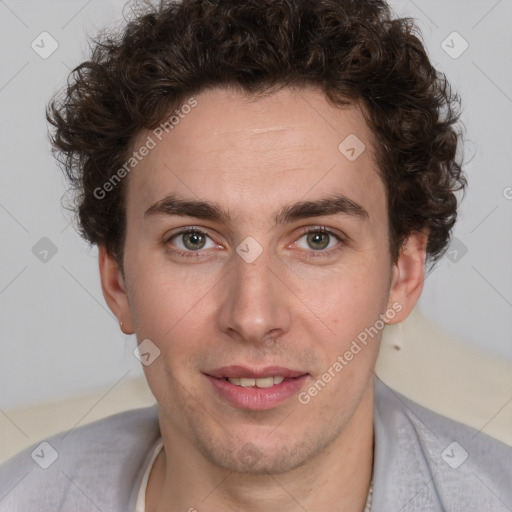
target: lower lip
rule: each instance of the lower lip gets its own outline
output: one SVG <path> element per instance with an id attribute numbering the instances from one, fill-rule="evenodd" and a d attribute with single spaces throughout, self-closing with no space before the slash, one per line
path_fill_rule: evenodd
<path id="1" fill-rule="evenodd" d="M 303 387 L 308 375 L 304 375 L 293 379 L 286 379 L 280 383 L 268 388 L 246 387 L 235 385 L 226 380 L 212 377 L 207 375 L 207 377 L 218 394 L 232 405 L 238 408 L 257 411 L 270 409 L 278 405 L 284 401 L 297 394 L 299 390 Z"/>

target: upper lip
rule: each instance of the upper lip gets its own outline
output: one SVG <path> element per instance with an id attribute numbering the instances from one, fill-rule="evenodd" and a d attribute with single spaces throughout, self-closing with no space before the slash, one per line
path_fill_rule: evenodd
<path id="1" fill-rule="evenodd" d="M 206 372 L 206 375 L 221 379 L 226 378 L 239 378 L 243 377 L 252 378 L 260 378 L 272 376 L 281 376 L 285 378 L 295 378 L 307 374 L 307 372 L 292 369 L 280 366 L 269 366 L 261 368 L 248 367 L 239 365 L 229 365 Z"/>

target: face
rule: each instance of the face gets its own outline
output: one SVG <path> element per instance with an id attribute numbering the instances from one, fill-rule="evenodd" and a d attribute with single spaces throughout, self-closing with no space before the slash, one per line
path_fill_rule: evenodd
<path id="1" fill-rule="evenodd" d="M 329 105 L 320 90 L 287 88 L 264 98 L 255 99 L 222 87 L 195 96 L 196 105 L 167 133 L 142 132 L 133 147 L 143 146 L 151 137 L 157 143 L 128 176 L 126 195 L 127 228 L 123 280 L 113 260 L 101 249 L 100 257 L 103 291 L 112 310 L 148 347 L 160 356 L 143 369 L 151 389 L 160 406 L 162 431 L 211 463 L 229 470 L 279 474 L 303 465 L 339 439 L 355 423 L 371 416 L 373 369 L 378 350 L 383 316 L 393 308 L 393 322 L 407 314 L 418 295 L 410 269 L 423 263 L 421 245 L 411 246 L 410 259 L 392 263 L 389 247 L 386 191 L 375 165 L 371 134 L 358 107 L 338 109 Z M 349 135 L 356 152 L 340 145 Z"/>

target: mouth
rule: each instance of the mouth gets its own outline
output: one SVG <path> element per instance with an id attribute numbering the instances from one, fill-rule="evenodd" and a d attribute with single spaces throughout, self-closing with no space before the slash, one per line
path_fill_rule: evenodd
<path id="1" fill-rule="evenodd" d="M 252 410 L 264 410 L 273 408 L 297 393 L 303 386 L 309 374 L 306 372 L 279 366 L 274 366 L 257 369 L 236 365 L 211 370 L 204 374 L 210 381 L 218 398 L 237 408 Z"/>
<path id="2" fill-rule="evenodd" d="M 249 387 L 268 388 L 273 386 L 279 384 L 285 380 L 283 376 L 268 376 L 270 377 L 254 378 L 249 377 L 233 378 L 223 378 L 227 381 L 234 385 L 245 387 Z"/>

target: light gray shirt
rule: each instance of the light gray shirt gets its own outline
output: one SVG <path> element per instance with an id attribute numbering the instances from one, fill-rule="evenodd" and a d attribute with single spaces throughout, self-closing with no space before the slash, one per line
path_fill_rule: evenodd
<path id="1" fill-rule="evenodd" d="M 429 411 L 386 386 L 377 378 L 375 382 L 374 437 L 375 441 L 372 512 L 512 512 L 512 448 L 469 427 Z M 129 411 L 50 437 L 45 444 L 38 443 L 16 455 L 0 467 L 0 512 L 81 512 L 92 511 L 113 512 L 133 512 L 140 486 L 154 447 L 160 436 L 157 405 L 151 407 Z"/>

